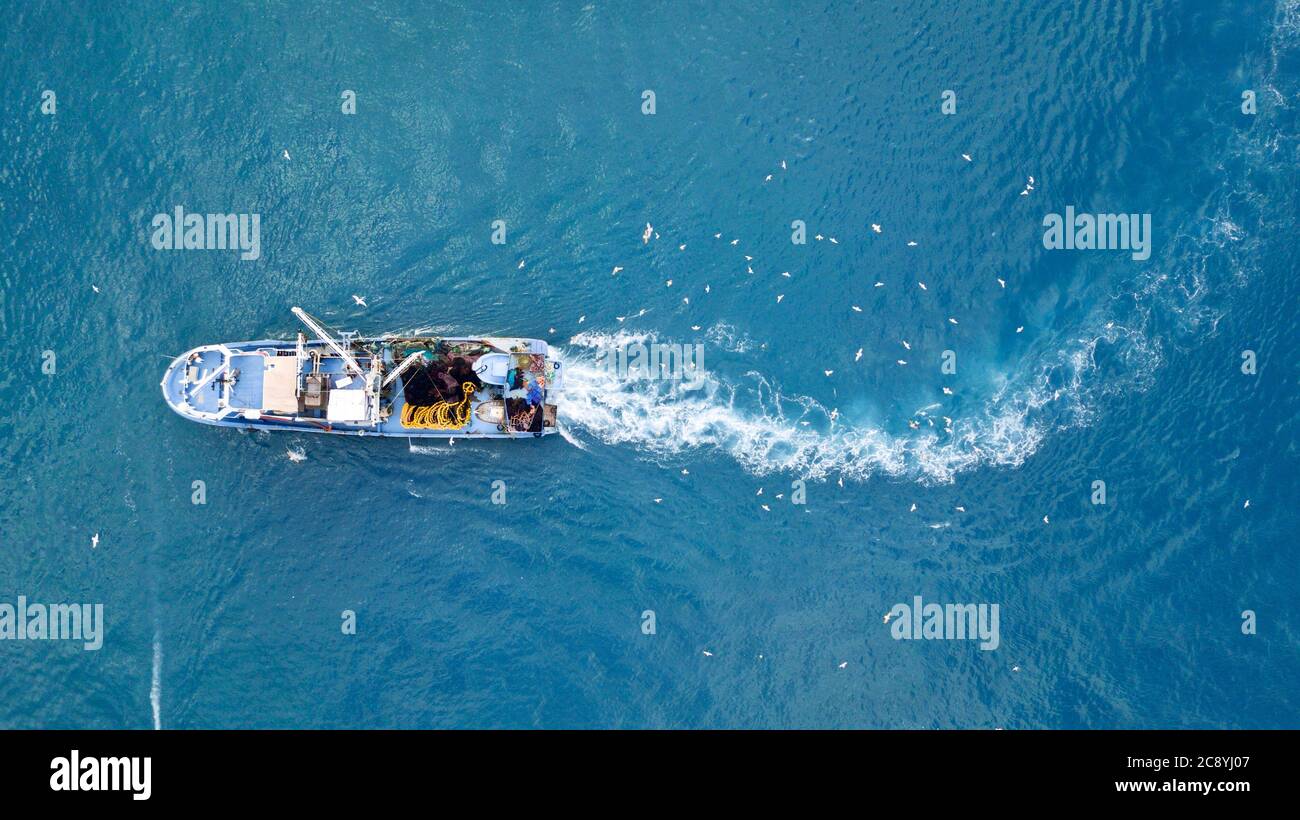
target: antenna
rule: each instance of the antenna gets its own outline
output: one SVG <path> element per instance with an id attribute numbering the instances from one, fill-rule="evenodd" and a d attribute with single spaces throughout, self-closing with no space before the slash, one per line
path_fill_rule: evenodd
<path id="1" fill-rule="evenodd" d="M 312 317 L 300 308 L 295 306 L 291 310 L 316 336 L 344 360 L 349 370 L 353 371 L 357 375 L 361 375 L 363 371 L 360 365 L 352 355 L 328 334 L 326 330 Z"/>

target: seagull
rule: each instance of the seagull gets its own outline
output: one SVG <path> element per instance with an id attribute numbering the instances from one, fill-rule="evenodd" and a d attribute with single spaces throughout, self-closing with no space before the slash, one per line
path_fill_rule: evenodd
<path id="1" fill-rule="evenodd" d="M 772 180 L 773 176 L 772 174 L 768 174 L 765 178 L 764 180 L 765 184 L 766 182 L 770 182 Z"/>
<path id="2" fill-rule="evenodd" d="M 654 503 L 662 503 L 662 498 L 655 498 L 653 499 Z"/>
<path id="3" fill-rule="evenodd" d="M 854 360 L 855 362 L 861 359 L 863 353 L 863 349 L 859 348 L 856 352 Z"/>
<path id="4" fill-rule="evenodd" d="M 738 238 L 734 239 L 729 243 L 733 246 L 737 246 L 739 242 Z"/>
<path id="5" fill-rule="evenodd" d="M 525 266 L 525 260 L 520 260 L 519 265 L 518 263 L 517 269 L 518 269 L 522 270 Z"/>
<path id="6" fill-rule="evenodd" d="M 837 667 L 840 669 L 844 669 L 848 666 L 847 662 L 843 662 Z"/>
<path id="7" fill-rule="evenodd" d="M 878 288 L 884 286 L 884 283 L 879 281 L 874 284 L 874 287 Z"/>
<path id="8" fill-rule="evenodd" d="M 820 241 L 824 239 L 824 235 L 818 234 L 814 236 L 816 240 Z"/>
<path id="9" fill-rule="evenodd" d="M 585 321 L 585 315 L 581 315 L 578 320 L 579 325 Z"/>
<path id="10" fill-rule="evenodd" d="M 710 287 L 707 283 L 705 287 L 705 292 L 706 294 L 710 293 Z"/>
<path id="11" fill-rule="evenodd" d="M 1042 520 L 1044 524 L 1050 524 L 1049 516 L 1045 515 L 1044 515 Z"/>
<path id="12" fill-rule="evenodd" d="M 1248 508 L 1249 508 L 1250 504 L 1250 500 L 1248 498 L 1243 505 L 1243 509 Z"/>
<path id="13" fill-rule="evenodd" d="M 290 160 L 291 158 L 289 153 L 287 149 L 283 149 L 283 158 L 286 160 Z"/>
<path id="14" fill-rule="evenodd" d="M 689 297 L 683 297 L 683 303 L 689 305 L 690 303 Z"/>
<path id="15" fill-rule="evenodd" d="M 756 493 L 756 496 L 760 496 L 763 494 L 764 488 L 760 487 Z"/>
<path id="16" fill-rule="evenodd" d="M 1005 289 L 1006 284 L 1004 280 L 1000 278 L 995 279 L 997 280 L 1001 288 Z"/>
<path id="17" fill-rule="evenodd" d="M 612 274 L 610 275 L 615 275 L 625 269 L 621 266 L 614 266 L 612 270 Z"/>
<path id="18" fill-rule="evenodd" d="M 100 290 L 97 286 L 93 285 L 92 284 L 92 289 L 95 293 L 99 293 L 101 291 Z"/>
<path id="19" fill-rule="evenodd" d="M 918 284 L 922 290 L 928 290 L 928 289 L 924 282 L 922 282 L 918 281 Z"/>
<path id="20" fill-rule="evenodd" d="M 964 506 L 958 506 L 955 507 L 956 510 L 960 512 L 965 512 L 966 510 Z"/>
<path id="21" fill-rule="evenodd" d="M 968 162 L 971 162 L 972 160 L 971 156 L 969 154 L 963 153 L 962 158 Z"/>
<path id="22" fill-rule="evenodd" d="M 714 236 L 715 239 L 720 239 L 722 235 L 721 233 L 715 233 Z"/>
<path id="23" fill-rule="evenodd" d="M 1015 332 L 1018 334 L 1022 332 L 1023 332 L 1024 328 L 1023 326 L 1018 326 Z"/>
<path id="24" fill-rule="evenodd" d="M 714 653 L 712 653 L 707 650 L 702 650 L 702 654 L 707 657 L 712 657 Z"/>
<path id="25" fill-rule="evenodd" d="M 686 244 L 684 243 L 680 245 L 679 246 L 679 251 L 684 251 L 686 248 Z"/>
<path id="26" fill-rule="evenodd" d="M 765 504 L 761 504 L 763 505 L 760 505 L 763 510 L 769 512 L 771 511 L 769 506 Z"/>
<path id="27" fill-rule="evenodd" d="M 97 548 L 100 538 L 99 533 L 97 532 L 92 535 L 91 543 L 92 549 Z"/>
<path id="28" fill-rule="evenodd" d="M 653 228 L 651 224 L 647 222 L 645 229 L 642 236 L 643 244 L 647 244 L 649 241 L 653 233 Z"/>
<path id="29" fill-rule="evenodd" d="M 880 225 L 875 223 L 871 223 L 871 229 L 878 234 L 882 232 L 882 229 Z"/>
<path id="30" fill-rule="evenodd" d="M 783 300 L 784 296 L 785 295 L 781 294 L 777 296 L 776 301 L 778 304 Z"/>
<path id="31" fill-rule="evenodd" d="M 834 371 L 832 370 L 825 370 L 824 372 L 826 377 L 830 377 L 832 375 Z"/>
<path id="32" fill-rule="evenodd" d="M 914 512 L 916 511 L 917 507 L 916 503 L 912 503 L 909 512 Z"/>
<path id="33" fill-rule="evenodd" d="M 948 322 L 954 325 L 958 325 L 958 321 L 955 318 L 949 317 Z"/>
<path id="34" fill-rule="evenodd" d="M 364 298 L 358 295 L 354 294 L 351 297 L 357 305 L 363 307 L 368 307 L 368 306 Z"/>
<path id="35" fill-rule="evenodd" d="M 917 243 L 914 241 L 909 241 L 906 246 L 913 247 L 917 246 Z"/>
<path id="36" fill-rule="evenodd" d="M 553 334 L 552 335 L 556 333 L 556 329 L 552 327 L 553 328 L 549 328 L 549 334 Z"/>
<path id="37" fill-rule="evenodd" d="M 701 327 L 700 325 L 692 325 L 691 328 L 694 331 L 698 331 L 702 328 Z"/>
<path id="38" fill-rule="evenodd" d="M 862 308 L 856 305 L 852 305 L 852 310 L 855 312 L 862 312 Z"/>
<path id="39" fill-rule="evenodd" d="M 671 287 L 673 283 L 673 279 L 670 279 L 666 280 L 666 287 Z"/>
<path id="40" fill-rule="evenodd" d="M 910 350 L 911 348 L 910 344 L 909 342 L 905 340 L 901 340 L 901 344 L 906 348 L 904 349 Z"/>
<path id="41" fill-rule="evenodd" d="M 893 613 L 888 613 L 883 616 L 882 622 L 887 625 L 893 616 Z"/>
<path id="42" fill-rule="evenodd" d="M 944 386 L 943 391 L 945 395 L 953 395 L 953 392 L 951 388 L 945 387 Z"/>
<path id="43" fill-rule="evenodd" d="M 829 237 L 829 241 L 833 244 L 838 244 L 838 240 L 834 237 Z"/>
<path id="44" fill-rule="evenodd" d="M 626 318 L 626 316 L 615 316 L 616 320 L 620 323 L 624 322 Z"/>
<path id="45" fill-rule="evenodd" d="M 896 360 L 899 366 L 904 366 L 908 363 L 904 360 L 898 359 L 900 360 Z"/>
<path id="46" fill-rule="evenodd" d="M 786 170 L 787 169 L 787 165 L 785 160 L 783 159 L 781 162 L 781 166 L 780 166 L 782 170 Z"/>
<path id="47" fill-rule="evenodd" d="M 687 475 L 689 474 L 689 470 L 687 468 L 683 468 L 681 471 L 682 476 L 683 475 Z"/>
<path id="48" fill-rule="evenodd" d="M 787 272 L 782 272 L 781 276 L 782 276 L 786 278 L 791 278 L 791 275 L 789 271 L 785 271 Z"/>

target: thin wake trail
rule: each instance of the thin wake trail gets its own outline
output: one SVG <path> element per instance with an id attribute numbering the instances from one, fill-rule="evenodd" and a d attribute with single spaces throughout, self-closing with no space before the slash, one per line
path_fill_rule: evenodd
<path id="1" fill-rule="evenodd" d="M 160 629 L 156 627 L 153 644 L 152 679 L 150 697 L 154 729 L 161 730 L 161 682 L 163 654 Z"/>

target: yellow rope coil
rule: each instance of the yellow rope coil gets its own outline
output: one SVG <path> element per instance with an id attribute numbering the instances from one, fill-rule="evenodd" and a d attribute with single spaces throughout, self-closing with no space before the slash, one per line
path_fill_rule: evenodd
<path id="1" fill-rule="evenodd" d="M 402 412 L 402 426 L 407 428 L 444 430 L 462 428 L 469 423 L 471 414 L 471 400 L 476 388 L 472 383 L 464 383 L 462 387 L 463 397 L 461 401 L 455 404 L 445 401 L 438 402 L 432 405 L 421 406 L 406 404 Z"/>

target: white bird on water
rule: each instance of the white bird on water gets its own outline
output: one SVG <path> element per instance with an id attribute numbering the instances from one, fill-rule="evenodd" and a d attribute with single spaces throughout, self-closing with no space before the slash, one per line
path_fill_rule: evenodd
<path id="1" fill-rule="evenodd" d="M 648 244 L 649 241 L 653 233 L 653 228 L 651 224 L 647 222 L 645 229 L 642 236 L 643 244 Z"/>
<path id="2" fill-rule="evenodd" d="M 287 149 L 283 149 L 283 158 L 286 160 L 290 160 L 291 158 L 289 153 Z"/>
<path id="3" fill-rule="evenodd" d="M 878 234 L 882 233 L 881 225 L 875 223 L 871 223 L 871 228 L 874 232 Z"/>
<path id="4" fill-rule="evenodd" d="M 367 303 L 363 297 L 355 294 L 351 297 L 357 305 L 363 307 L 368 307 Z"/>

